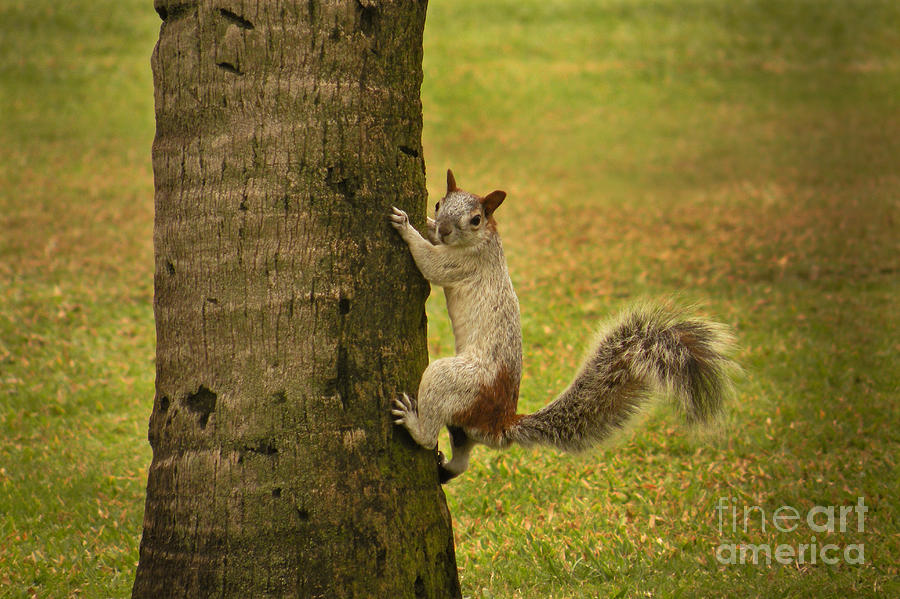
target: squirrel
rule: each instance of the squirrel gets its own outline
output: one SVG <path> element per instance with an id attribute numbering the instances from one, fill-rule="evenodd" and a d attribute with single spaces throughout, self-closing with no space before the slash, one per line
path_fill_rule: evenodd
<path id="1" fill-rule="evenodd" d="M 458 189 L 452 170 L 447 171 L 447 193 L 435 206 L 435 217 L 427 219 L 426 239 L 411 225 L 407 214 L 394 206 L 389 220 L 409 247 L 416 265 L 428 282 L 443 287 L 454 335 L 456 355 L 432 361 L 423 373 L 415 399 L 404 392 L 393 400 L 391 410 L 395 424 L 404 426 L 416 443 L 428 449 L 436 449 L 441 427 L 449 428 L 452 460 L 438 453 L 439 480 L 443 483 L 465 472 L 473 446 L 479 443 L 502 450 L 514 442 L 526 446 L 541 444 L 572 452 L 588 449 L 625 424 L 654 390 L 673 397 L 689 422 L 705 422 L 718 413 L 730 386 L 732 336 L 726 326 L 704 319 L 687 317 L 680 311 L 649 305 L 632 306 L 610 323 L 600 333 L 570 385 L 545 407 L 528 416 L 516 412 L 522 369 L 522 341 L 518 300 L 510 279 L 494 214 L 507 195 L 498 189 L 482 197 Z"/>

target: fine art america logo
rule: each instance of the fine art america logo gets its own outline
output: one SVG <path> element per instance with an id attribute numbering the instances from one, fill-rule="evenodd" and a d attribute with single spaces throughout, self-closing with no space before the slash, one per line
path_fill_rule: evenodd
<path id="1" fill-rule="evenodd" d="M 782 506 L 769 513 L 760 506 L 744 505 L 740 510 L 734 498 L 720 497 L 716 506 L 718 530 L 724 541 L 727 534 L 747 533 L 751 523 L 755 529 L 758 523 L 760 531 L 766 533 L 767 525 L 783 533 L 793 533 L 799 530 L 805 541 L 809 533 L 808 542 L 794 544 L 786 543 L 772 545 L 768 543 L 759 544 L 722 542 L 714 549 L 717 561 L 723 564 L 771 564 L 773 560 L 780 564 L 822 564 L 833 565 L 842 561 L 848 564 L 865 564 L 864 543 L 847 544 L 842 547 L 835 544 L 818 542 L 815 534 L 855 531 L 863 534 L 865 527 L 865 515 L 869 508 L 865 505 L 863 497 L 858 497 L 856 505 L 828 506 L 816 505 L 804 513 L 791 506 Z"/>

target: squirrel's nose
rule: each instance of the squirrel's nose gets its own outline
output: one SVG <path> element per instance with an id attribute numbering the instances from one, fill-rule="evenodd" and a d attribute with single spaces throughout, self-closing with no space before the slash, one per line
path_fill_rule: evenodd
<path id="1" fill-rule="evenodd" d="M 451 232 L 451 226 L 447 223 L 441 223 L 438 228 L 438 231 L 441 236 L 444 237 L 448 236 Z"/>

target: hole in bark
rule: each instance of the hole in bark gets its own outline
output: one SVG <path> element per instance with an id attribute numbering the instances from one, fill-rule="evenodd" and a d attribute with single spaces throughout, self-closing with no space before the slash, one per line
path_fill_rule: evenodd
<path id="1" fill-rule="evenodd" d="M 161 3 L 155 3 L 155 9 L 161 20 L 165 22 L 176 18 L 187 12 L 191 8 L 186 4 L 181 4 L 168 7 L 162 6 Z"/>
<path id="2" fill-rule="evenodd" d="M 301 522 L 308 522 L 310 519 L 310 513 L 306 510 L 301 508 L 297 508 L 296 513 L 298 517 Z"/>
<path id="3" fill-rule="evenodd" d="M 280 498 L 281 497 L 282 489 L 277 487 L 272 490 L 272 497 L 276 498 Z"/>
<path id="4" fill-rule="evenodd" d="M 360 3 L 360 28 L 363 34 L 368 37 L 372 35 L 377 25 L 378 12 L 375 6 L 364 6 Z"/>
<path id="5" fill-rule="evenodd" d="M 230 63 L 226 62 L 220 62 L 215 65 L 227 72 L 240 76 L 244 73 L 234 65 Z"/>
<path id="6" fill-rule="evenodd" d="M 174 266 L 171 261 L 167 260 L 165 264 L 166 269 L 167 273 L 171 276 L 175 275 L 175 270 Z"/>
<path id="7" fill-rule="evenodd" d="M 249 446 L 245 447 L 246 450 L 263 455 L 270 456 L 277 454 L 279 452 L 271 440 L 261 440 L 254 446 Z"/>
<path id="8" fill-rule="evenodd" d="M 248 209 L 248 205 L 246 200 L 246 196 L 241 201 L 239 205 L 239 210 L 242 211 L 247 211 Z"/>
<path id="9" fill-rule="evenodd" d="M 345 315 L 349 313 L 350 309 L 350 300 L 342 296 L 339 301 L 339 311 L 341 315 Z"/>
<path id="10" fill-rule="evenodd" d="M 414 585 L 414 594 L 417 599 L 424 598 L 425 596 L 425 587 L 424 582 L 420 574 L 416 579 Z"/>
<path id="11" fill-rule="evenodd" d="M 162 398 L 161 396 L 159 403 L 159 407 L 161 412 L 165 412 L 167 411 L 170 404 L 170 400 L 167 396 L 163 396 Z"/>
<path id="12" fill-rule="evenodd" d="M 277 404 L 281 404 L 286 402 L 286 392 L 283 390 L 277 392 L 272 395 L 272 400 Z"/>
<path id="13" fill-rule="evenodd" d="M 407 146 L 402 145 L 398 148 L 403 153 L 414 158 L 418 158 L 419 154 L 417 150 Z"/>
<path id="14" fill-rule="evenodd" d="M 336 191 L 346 199 L 351 200 L 355 196 L 355 192 L 358 187 L 357 180 L 353 177 L 341 176 L 344 174 L 334 167 L 327 167 L 326 182 L 332 189 Z"/>
<path id="15" fill-rule="evenodd" d="M 253 23 L 246 19 L 224 8 L 220 8 L 219 11 L 223 18 L 224 18 L 238 27 L 249 30 L 254 29 Z"/>
<path id="16" fill-rule="evenodd" d="M 201 384 L 197 392 L 188 395 L 184 401 L 185 406 L 192 412 L 199 415 L 199 423 L 201 428 L 205 428 L 211 414 L 214 410 L 216 405 L 217 395 Z"/>

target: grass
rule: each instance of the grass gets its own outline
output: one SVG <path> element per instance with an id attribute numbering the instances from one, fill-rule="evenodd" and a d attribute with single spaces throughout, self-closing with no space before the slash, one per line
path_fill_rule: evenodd
<path id="1" fill-rule="evenodd" d="M 153 390 L 152 253 L 152 177 L 149 161 L 153 105 L 148 56 L 154 39 L 154 13 L 140 2 L 64 3 L 31 0 L 0 5 L 0 268 L 0 597 L 128 596 L 132 580 L 141 526 L 143 491 L 150 454 L 146 439 L 146 426 Z"/>
<path id="2" fill-rule="evenodd" d="M 526 361 L 520 408 L 534 411 L 567 383 L 595 324 L 637 298 L 681 295 L 736 329 L 744 373 L 722 426 L 712 432 L 688 431 L 667 408 L 652 409 L 609 444 L 585 455 L 565 456 L 546 450 L 476 451 L 471 470 L 446 488 L 454 519 L 464 595 L 483 598 L 892 596 L 899 593 L 898 459 L 898 208 L 900 204 L 900 7 L 890 1 L 814 2 L 802 0 L 576 0 L 432 2 L 426 31 L 425 146 L 431 196 L 440 196 L 444 169 L 452 166 L 462 187 L 483 193 L 498 187 L 510 193 L 497 215 L 522 309 Z M 0 557 L 0 597 L 127 597 L 137 557 L 149 449 L 145 434 L 153 392 L 151 94 L 149 58 L 159 19 L 144 0 L 67 3 L 19 0 L 0 5 Z M 722 543 L 808 545 L 814 535 L 818 544 L 865 545 L 865 564 L 720 564 L 714 551 Z M 859 496 L 869 506 L 863 531 L 816 533 L 803 521 L 793 533 L 775 530 L 770 516 L 780 507 L 853 506 Z M 452 353 L 452 337 L 439 293 L 428 302 L 432 354 Z M 738 509 L 758 505 L 770 518 L 764 531 L 758 518 L 718 531 L 715 506 L 722 496 Z"/>

